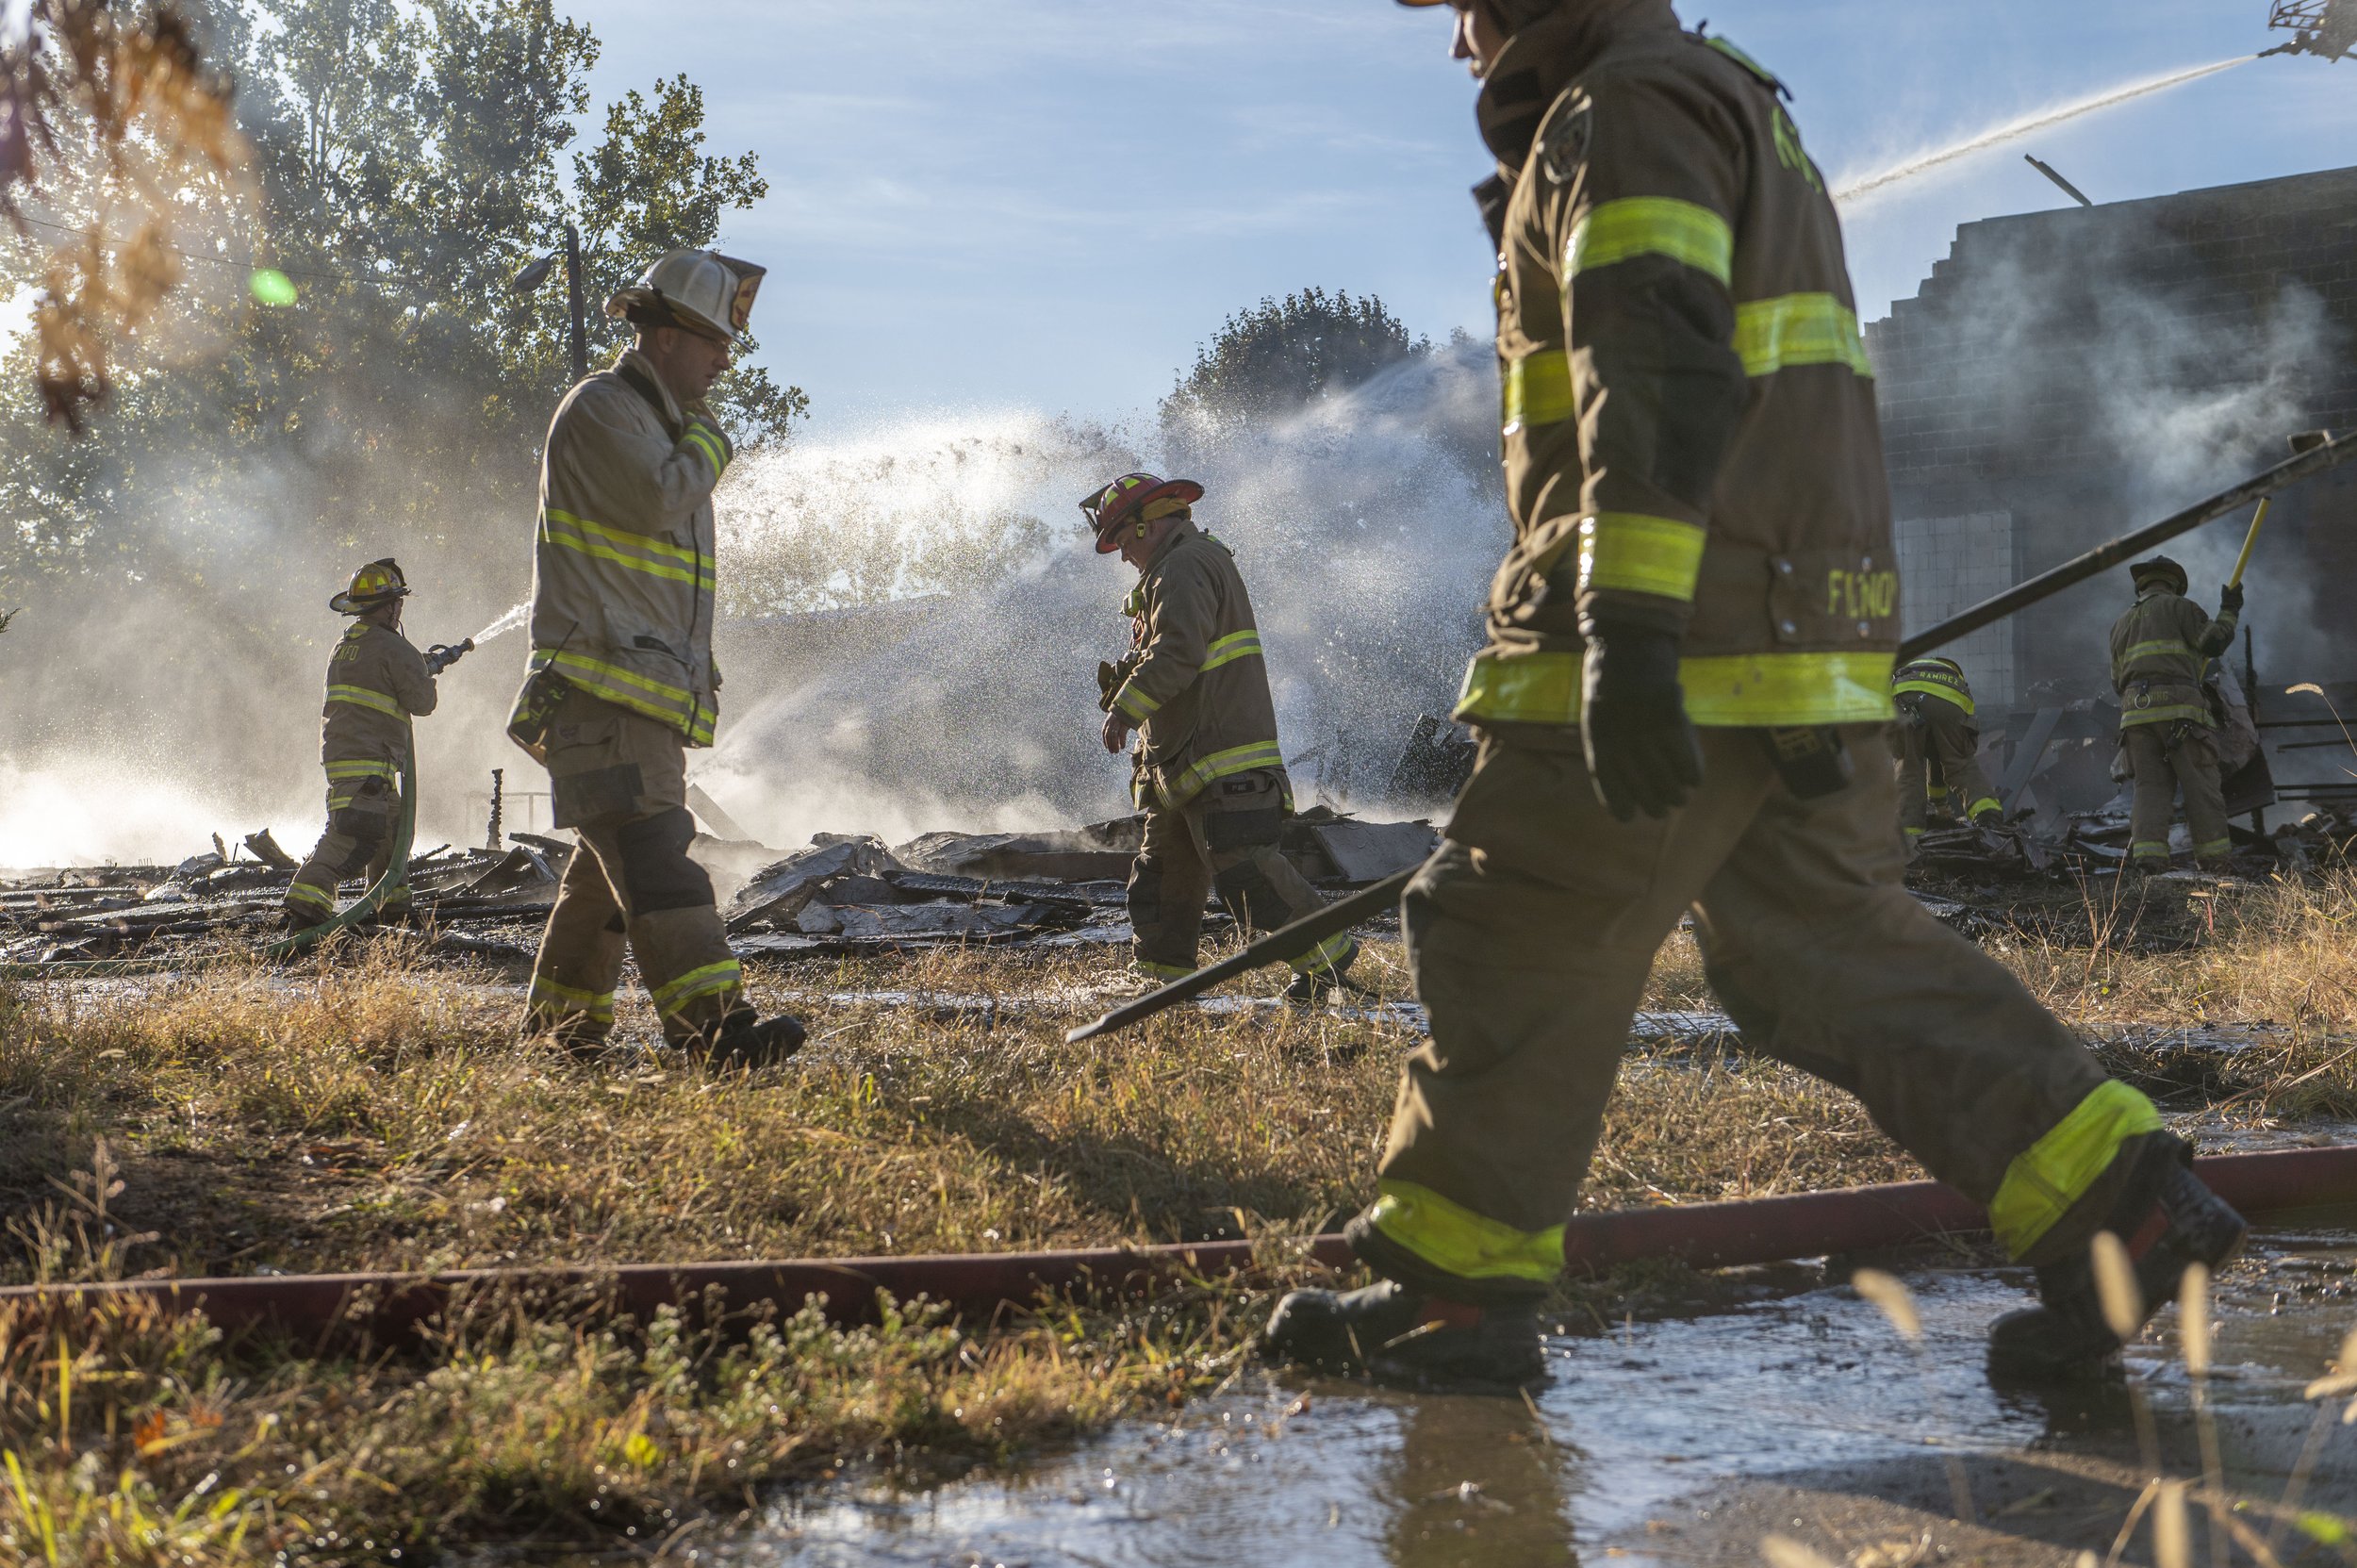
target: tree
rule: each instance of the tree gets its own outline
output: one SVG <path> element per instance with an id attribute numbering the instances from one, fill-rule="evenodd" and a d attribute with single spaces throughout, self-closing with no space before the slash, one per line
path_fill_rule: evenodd
<path id="1" fill-rule="evenodd" d="M 1230 315 L 1160 406 L 1164 437 L 1181 451 L 1245 425 L 1292 413 L 1320 399 L 1344 392 L 1399 362 L 1430 353 L 1429 341 L 1412 337 L 1375 295 L 1354 298 L 1345 291 L 1329 293 L 1314 286 L 1278 299 L 1263 298 L 1256 307 Z"/>
<path id="2" fill-rule="evenodd" d="M 591 248 L 591 305 L 663 247 L 713 244 L 723 219 L 766 190 L 752 158 L 705 155 L 701 93 L 682 77 L 608 107 L 602 141 L 565 170 L 599 42 L 544 0 L 254 0 L 259 25 L 223 31 L 213 48 L 242 83 L 237 107 L 255 194 L 250 218 L 206 210 L 172 233 L 168 254 L 190 276 L 144 336 L 142 365 L 118 377 L 115 413 L 78 444 L 51 438 L 34 409 L 0 404 L 0 568 L 14 574 L 203 583 L 223 593 L 302 559 L 335 561 L 394 538 L 414 554 L 475 546 L 482 516 L 525 504 L 546 421 L 569 374 L 563 289 L 519 300 L 506 281 L 573 217 Z M 733 376 L 721 401 L 742 438 L 778 437 L 804 405 L 803 394 L 748 369 Z M 295 297 L 250 295 L 246 280 L 256 259 Z"/>

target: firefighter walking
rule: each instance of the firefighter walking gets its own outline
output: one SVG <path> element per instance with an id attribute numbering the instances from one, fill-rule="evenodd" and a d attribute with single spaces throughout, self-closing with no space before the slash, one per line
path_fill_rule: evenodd
<path id="1" fill-rule="evenodd" d="M 1191 505 L 1205 494 L 1200 484 L 1133 472 L 1117 478 L 1080 503 L 1102 553 L 1117 553 L 1140 576 L 1125 608 L 1131 619 L 1131 650 L 1119 664 L 1100 667 L 1103 745 L 1117 754 L 1137 732 L 1132 793 L 1147 822 L 1127 891 L 1138 970 L 1162 980 L 1193 972 L 1207 897 L 1214 890 L 1247 932 L 1267 932 L 1322 909 L 1324 903 L 1277 848 L 1293 801 L 1282 761 L 1261 644 L 1245 586 L 1228 547 L 1193 523 Z M 1345 933 L 1314 944 L 1287 960 L 1295 972 L 1284 994 L 1296 1002 L 1319 1001 L 1341 985 L 1359 949 Z"/>
<path id="2" fill-rule="evenodd" d="M 294 878 L 284 901 L 283 923 L 298 930 L 320 924 L 335 915 L 338 883 L 358 875 L 374 883 L 387 867 L 404 801 L 400 785 L 412 759 L 412 720 L 434 713 L 438 696 L 429 660 L 402 633 L 403 603 L 411 591 L 397 562 L 389 557 L 368 563 L 329 602 L 330 609 L 354 619 L 329 657 L 322 711 L 321 759 L 327 781 L 327 824 L 321 837 Z M 398 918 L 408 912 L 407 889 L 397 886 L 377 912 L 381 917 Z"/>
<path id="3" fill-rule="evenodd" d="M 1961 816 L 1971 822 L 2002 820 L 2003 807 L 1978 761 L 1979 731 L 1972 694 L 1960 664 L 1944 656 L 1914 660 L 1894 671 L 1891 686 L 1900 743 L 1898 784 L 1902 825 L 1908 841 L 1921 837 L 1933 814 Z"/>
<path id="4" fill-rule="evenodd" d="M 2169 1298 L 2185 1265 L 2225 1257 L 2243 1233 L 2142 1094 L 2116 1081 L 1996 962 L 1941 925 L 1904 891 L 1886 728 L 1898 598 L 1876 409 L 1834 208 L 1768 72 L 1723 40 L 1682 32 L 1667 0 L 1455 0 L 1459 52 L 1485 77 L 1478 120 L 1500 170 L 1477 192 L 1496 243 L 1506 490 L 1515 537 L 1489 600 L 1490 644 L 1470 668 L 1459 714 L 1482 733 L 1477 763 L 1438 850 L 1405 896 L 1404 923 L 1431 1039 L 1409 1059 L 1371 1204 L 1347 1228 L 1356 1251 L 1383 1279 L 1358 1292 L 1298 1292 L 1279 1303 L 1262 1341 L 1274 1358 L 1393 1376 L 1525 1381 L 1542 1372 L 1535 1308 L 1562 1266 L 1562 1240 L 1655 952 L 1690 907 L 1707 975 L 1746 1046 L 1845 1087 L 1934 1174 L 1985 1205 L 2008 1254 L 2035 1266 L 2043 1306 L 2006 1315 L 1991 1332 L 1992 1373 L 2063 1378 L 2102 1365 L 2118 1347 L 2098 1307 L 2087 1244 L 2105 1228 L 2129 1240 L 2148 1310 Z"/>
<path id="5" fill-rule="evenodd" d="M 605 306 L 636 328 L 635 346 L 571 389 L 552 420 L 543 461 L 530 628 L 534 652 L 508 733 L 550 771 L 553 822 L 578 837 L 532 974 L 525 1032 L 550 1034 L 585 1055 L 601 1053 L 613 1026 L 615 995 L 626 951 L 635 955 L 668 1042 L 705 1061 L 758 1065 L 792 1054 L 804 1036 L 795 1018 L 757 1019 L 726 937 L 709 876 L 687 854 L 695 828 L 686 805 L 685 750 L 712 745 L 720 677 L 710 650 L 716 600 L 714 492 L 733 450 L 705 401 L 745 327 L 764 269 L 708 252 L 668 253 Z"/>
<path id="6" fill-rule="evenodd" d="M 2187 598 L 2188 579 L 2183 568 L 2167 556 L 2157 556 L 2130 567 L 2136 602 L 2110 632 L 2111 675 L 2121 704 L 2121 739 L 2134 782 L 2131 823 L 2131 867 L 2145 872 L 2167 869 L 2168 835 L 2180 790 L 2196 862 L 2208 868 L 2224 865 L 2232 850 L 2212 715 L 2201 677 L 2208 660 L 2232 647 L 2245 596 L 2238 583 L 2221 587 L 2219 614 L 2214 620 Z"/>

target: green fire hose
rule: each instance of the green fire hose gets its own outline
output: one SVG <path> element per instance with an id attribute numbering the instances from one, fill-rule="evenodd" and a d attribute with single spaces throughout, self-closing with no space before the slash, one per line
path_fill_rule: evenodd
<path id="1" fill-rule="evenodd" d="M 258 956 L 267 959 L 286 958 L 304 952 L 334 933 L 365 921 L 396 893 L 405 889 L 408 858 L 413 845 L 416 805 L 415 742 L 412 725 L 401 774 L 402 805 L 386 870 L 354 904 L 317 925 L 288 933 L 259 948 Z M 74 960 L 44 964 L 0 965 L 0 980 L 108 978 L 149 975 L 202 966 L 239 955 L 224 952 L 163 958 Z"/>

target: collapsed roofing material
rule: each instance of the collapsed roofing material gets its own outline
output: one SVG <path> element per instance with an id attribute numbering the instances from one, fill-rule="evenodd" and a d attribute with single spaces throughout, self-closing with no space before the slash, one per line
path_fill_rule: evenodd
<path id="1" fill-rule="evenodd" d="M 699 839 L 692 852 L 734 890 L 722 914 L 740 954 L 816 956 L 1013 943 L 1122 945 L 1130 939 L 1122 881 L 1143 835 L 1142 817 L 1037 834 L 931 834 L 895 849 L 869 835 L 818 834 L 808 848 L 785 855 L 749 840 Z M 272 931 L 294 866 L 266 832 L 248 836 L 244 855 L 223 843 L 176 866 L 60 869 L 0 882 L 0 964 L 34 965 L 115 958 L 134 951 L 196 959 L 224 939 L 255 939 Z M 557 838 L 513 833 L 504 850 L 441 848 L 408 861 L 414 927 L 434 932 L 439 950 L 507 960 L 530 958 L 573 848 Z M 1360 885 L 1423 860 L 1438 841 L 1428 823 L 1363 822 L 1317 807 L 1290 823 L 1284 850 L 1310 879 L 1329 886 Z"/>

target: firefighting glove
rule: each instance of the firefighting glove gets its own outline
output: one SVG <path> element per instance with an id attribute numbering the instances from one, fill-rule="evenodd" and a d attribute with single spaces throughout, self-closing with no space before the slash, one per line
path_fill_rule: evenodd
<path id="1" fill-rule="evenodd" d="M 1677 668 L 1680 639 L 1673 634 L 1649 628 L 1598 621 L 1589 633 L 1583 681 L 1581 729 L 1584 752 L 1597 796 L 1617 819 L 1626 821 L 1639 812 L 1656 818 L 1685 803 L 1701 780 L 1702 759 L 1694 731 L 1685 712 Z"/>
<path id="2" fill-rule="evenodd" d="M 2219 594 L 2220 614 L 2240 612 L 2244 604 L 2244 588 L 2238 584 L 2229 584 L 2221 587 Z"/>

